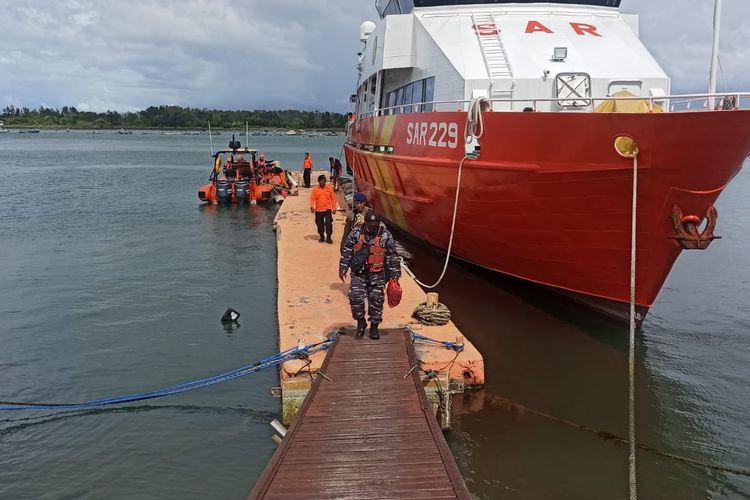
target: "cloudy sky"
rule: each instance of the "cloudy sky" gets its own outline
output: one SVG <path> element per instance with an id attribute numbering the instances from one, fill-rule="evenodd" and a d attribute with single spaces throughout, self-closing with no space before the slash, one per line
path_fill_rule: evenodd
<path id="1" fill-rule="evenodd" d="M 55 107 L 66 105 L 97 111 L 112 110 L 127 111 L 163 104 L 230 109 L 267 109 L 292 108 L 346 111 L 347 98 L 356 84 L 355 66 L 360 22 L 376 17 L 373 0 L 0 0 L 0 106 Z M 623 0 L 623 12 L 641 14 L 641 37 L 673 79 L 674 92 L 705 91 L 711 50 L 713 0 Z M 750 89 L 750 23 L 750 0 L 725 0 L 722 40 L 723 81 L 730 90 Z"/>

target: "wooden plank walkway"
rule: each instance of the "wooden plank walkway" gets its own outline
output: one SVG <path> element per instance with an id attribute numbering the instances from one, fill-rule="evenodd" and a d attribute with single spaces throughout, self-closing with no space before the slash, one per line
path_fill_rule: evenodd
<path id="1" fill-rule="evenodd" d="M 381 340 L 356 339 L 350 334 L 339 336 L 320 369 L 330 380 L 318 375 L 297 417 L 251 493 L 249 499 L 303 498 L 308 499 L 347 498 L 355 499 L 415 498 L 471 498 L 426 397 L 418 369 L 409 371 L 418 364 L 409 333 L 401 328 L 381 331 Z"/>

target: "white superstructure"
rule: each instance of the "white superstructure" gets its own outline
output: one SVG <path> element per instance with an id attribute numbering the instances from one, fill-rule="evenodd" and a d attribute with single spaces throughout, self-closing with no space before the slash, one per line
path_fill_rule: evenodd
<path id="1" fill-rule="evenodd" d="M 640 41 L 638 31 L 638 16 L 619 13 L 617 0 L 583 0 L 579 2 L 473 3 L 466 5 L 453 5 L 449 2 L 429 1 L 392 0 L 377 3 L 382 16 L 375 26 L 364 30 L 365 47 L 360 57 L 360 82 L 355 100 L 358 114 L 396 107 L 395 111 L 405 111 L 401 106 L 417 103 L 468 100 L 479 96 L 494 99 L 493 110 L 522 110 L 536 99 L 555 99 L 533 104 L 538 111 L 574 111 L 590 107 L 590 97 L 607 97 L 624 90 L 641 97 L 662 97 L 670 94 L 670 79 Z M 413 111 L 431 111 L 436 105 L 421 106 Z"/>

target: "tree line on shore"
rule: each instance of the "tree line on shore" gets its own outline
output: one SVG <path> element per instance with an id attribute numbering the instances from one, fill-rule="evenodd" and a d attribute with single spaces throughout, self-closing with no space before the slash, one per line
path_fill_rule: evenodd
<path id="1" fill-rule="evenodd" d="M 14 127 L 100 129 L 115 128 L 138 129 L 161 128 L 206 129 L 210 121 L 211 127 L 223 129 L 243 129 L 246 122 L 250 128 L 315 129 L 342 129 L 347 120 L 344 114 L 318 111 L 283 110 L 269 111 L 264 110 L 244 111 L 213 110 L 174 106 L 153 106 L 141 111 L 121 113 L 116 111 L 108 111 L 101 113 L 86 111 L 80 111 L 73 107 L 63 106 L 61 110 L 42 106 L 35 110 L 24 107 L 20 108 L 11 105 L 4 108 L 0 114 L 0 120 L 4 121 L 6 127 Z"/>

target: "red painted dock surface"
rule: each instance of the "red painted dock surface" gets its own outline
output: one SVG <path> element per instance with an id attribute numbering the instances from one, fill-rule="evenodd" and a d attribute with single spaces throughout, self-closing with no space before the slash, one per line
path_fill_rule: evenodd
<path id="1" fill-rule="evenodd" d="M 407 330 L 394 329 L 381 332 L 381 340 L 356 339 L 351 335 L 340 335 L 328 354 L 320 370 L 329 378 L 317 377 L 297 417 L 251 493 L 250 499 L 300 498 L 311 499 L 338 498 L 366 499 L 401 498 L 452 498 L 471 499 L 470 495 L 425 395 L 419 369 L 412 370 L 417 364 L 414 348 Z"/>

